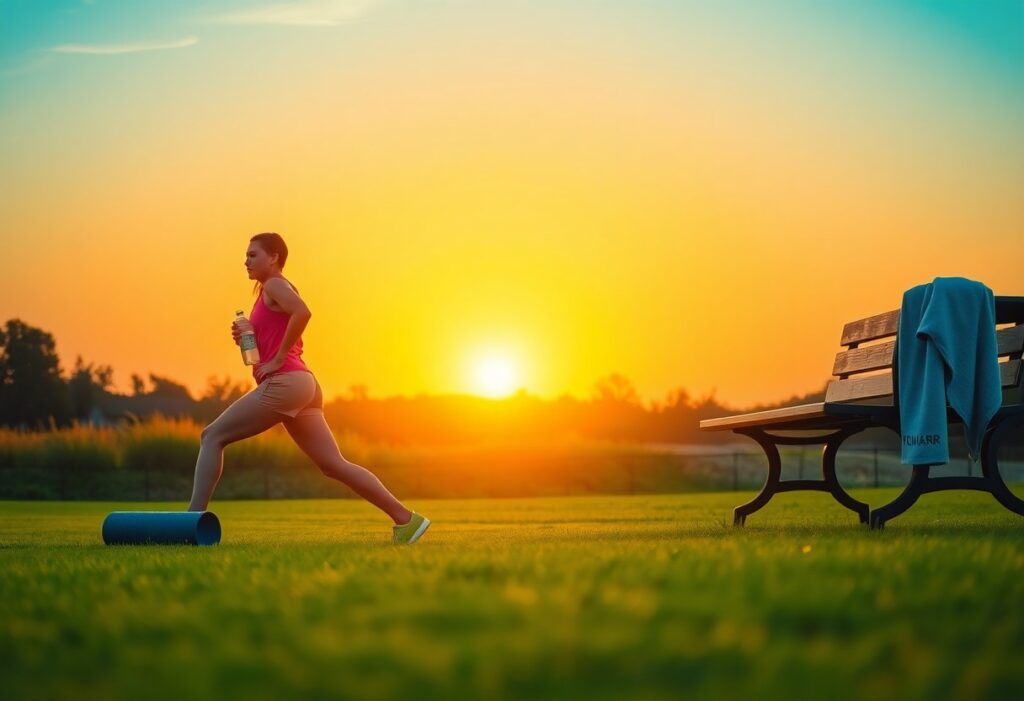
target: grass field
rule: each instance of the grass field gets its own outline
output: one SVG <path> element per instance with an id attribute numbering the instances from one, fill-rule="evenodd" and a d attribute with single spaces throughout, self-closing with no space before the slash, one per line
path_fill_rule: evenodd
<path id="1" fill-rule="evenodd" d="M 742 529 L 731 527 L 731 507 L 752 494 L 715 494 L 410 502 L 436 522 L 421 542 L 411 547 L 390 546 L 390 522 L 367 504 L 355 500 L 214 501 L 224 532 L 220 546 L 104 546 L 99 532 L 104 515 L 117 509 L 184 510 L 184 503 L 0 502 L 0 671 L 6 699 L 257 699 L 510 698 L 651 699 L 791 698 L 1012 699 L 1024 690 L 1024 522 L 982 493 L 931 494 L 881 532 L 870 532 L 824 494 L 781 494 Z M 895 495 L 896 489 L 853 491 L 875 507 Z"/>

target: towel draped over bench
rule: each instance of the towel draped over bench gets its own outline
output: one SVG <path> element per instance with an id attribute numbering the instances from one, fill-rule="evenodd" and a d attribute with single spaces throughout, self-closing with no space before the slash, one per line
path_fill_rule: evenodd
<path id="1" fill-rule="evenodd" d="M 978 458 L 985 430 L 1002 403 L 995 324 L 995 305 L 992 291 L 981 283 L 958 277 L 936 277 L 933 282 L 914 287 L 904 292 L 896 342 L 901 438 L 901 463 L 917 465 L 946 464 L 949 459 L 946 403 L 963 419 L 968 451 L 973 460 Z"/>

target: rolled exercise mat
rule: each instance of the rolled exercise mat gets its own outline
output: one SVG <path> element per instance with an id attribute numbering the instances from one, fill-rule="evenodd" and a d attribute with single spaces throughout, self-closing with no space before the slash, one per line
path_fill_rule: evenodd
<path id="1" fill-rule="evenodd" d="M 107 515 L 102 526 L 102 534 L 105 544 L 141 544 L 145 543 L 209 545 L 220 543 L 221 529 L 219 521 L 215 514 L 209 511 L 171 511 L 167 512 L 151 511 L 115 511 Z"/>

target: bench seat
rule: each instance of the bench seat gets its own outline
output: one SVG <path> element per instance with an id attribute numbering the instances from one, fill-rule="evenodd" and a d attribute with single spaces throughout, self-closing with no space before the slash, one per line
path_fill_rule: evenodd
<path id="1" fill-rule="evenodd" d="M 710 431 L 733 430 L 755 426 L 760 428 L 774 430 L 810 430 L 815 428 L 826 429 L 841 428 L 859 420 L 863 413 L 851 412 L 834 412 L 829 409 L 830 405 L 824 401 L 802 405 L 773 409 L 700 421 L 700 429 Z M 882 406 L 874 406 L 870 411 L 887 408 Z"/>

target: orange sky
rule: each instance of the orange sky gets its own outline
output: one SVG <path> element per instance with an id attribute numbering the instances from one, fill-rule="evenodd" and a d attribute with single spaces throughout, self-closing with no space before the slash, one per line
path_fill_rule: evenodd
<path id="1" fill-rule="evenodd" d="M 844 321 L 898 307 L 902 290 L 944 274 L 981 279 L 998 294 L 1024 294 L 1019 267 L 1024 247 L 1024 82 L 963 36 L 952 36 L 930 17 L 814 14 L 770 14 L 615 8 L 568 2 L 522 10 L 449 2 L 428 13 L 418 5 L 368 3 L 359 21 L 313 26 L 188 15 L 175 24 L 197 38 L 143 51 L 52 51 L 53 45 L 100 36 L 40 38 L 39 60 L 7 54 L 0 80 L 0 206 L 5 222 L 0 322 L 15 316 L 54 334 L 65 370 L 76 358 L 113 366 L 117 390 L 128 391 L 131 373 L 154 373 L 183 382 L 198 396 L 210 375 L 252 382 L 228 331 L 234 310 L 253 306 L 243 258 L 251 234 L 277 230 L 292 249 L 285 271 L 314 313 L 305 335 L 305 359 L 330 397 L 364 383 L 372 395 L 484 391 L 476 367 L 487 357 L 503 358 L 514 370 L 512 384 L 539 396 L 588 395 L 595 380 L 613 371 L 629 376 L 645 399 L 659 399 L 678 386 L 739 405 L 815 390 L 825 381 Z M 154 36 L 143 17 L 116 37 Z"/>

